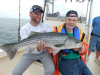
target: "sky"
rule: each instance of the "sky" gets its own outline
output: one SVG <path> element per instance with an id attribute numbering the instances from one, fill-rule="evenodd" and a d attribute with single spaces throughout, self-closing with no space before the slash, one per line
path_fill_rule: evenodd
<path id="1" fill-rule="evenodd" d="M 0 18 L 17 18 L 18 20 L 19 16 L 19 0 L 0 0 Z M 20 0 L 20 10 L 21 18 L 25 19 L 29 19 L 29 11 L 31 7 L 35 4 L 37 4 L 43 6 L 43 0 Z"/>
<path id="2" fill-rule="evenodd" d="M 0 18 L 17 18 L 18 20 L 19 17 L 19 0 L 0 0 Z M 45 0 L 20 0 L 20 12 L 21 16 L 20 17 L 23 19 L 29 19 L 29 11 L 32 5 L 37 4 L 43 6 L 43 1 Z M 69 9 L 74 9 L 80 11 L 78 13 L 82 15 L 83 13 L 83 16 L 86 12 L 87 8 L 86 9 L 87 3 L 81 4 L 82 3 L 78 4 L 77 2 L 77 4 L 73 2 L 71 3 L 70 4 L 70 0 L 69 1 L 68 3 L 68 0 L 67 1 L 67 6 L 66 5 L 64 0 L 64 4 L 61 4 L 62 0 L 56 1 L 58 0 L 55 0 L 57 3 L 56 2 L 57 8 L 56 10 L 62 7 L 59 6 L 62 5 L 63 7 L 63 9 L 61 9 L 61 12 L 64 13 L 66 12 L 62 12 L 66 10 L 65 9 L 64 7 L 67 7 L 68 10 Z M 94 4 L 93 5 L 93 17 L 100 15 L 100 10 L 98 10 L 100 6 L 99 2 L 100 4 L 100 0 L 95 0 Z M 73 1 L 75 0 L 71 0 Z"/>

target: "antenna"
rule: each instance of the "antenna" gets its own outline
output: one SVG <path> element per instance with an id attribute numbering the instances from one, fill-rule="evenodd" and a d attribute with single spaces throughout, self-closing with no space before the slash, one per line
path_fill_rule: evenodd
<path id="1" fill-rule="evenodd" d="M 19 22 L 18 33 L 18 41 L 20 41 L 20 1 L 22 0 L 19 0 Z"/>

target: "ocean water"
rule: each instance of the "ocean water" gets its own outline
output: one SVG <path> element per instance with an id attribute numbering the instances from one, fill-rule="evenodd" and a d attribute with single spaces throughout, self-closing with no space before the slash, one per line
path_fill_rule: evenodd
<path id="1" fill-rule="evenodd" d="M 0 45 L 5 45 L 3 44 L 11 43 L 18 42 L 18 33 L 19 23 L 19 19 L 12 19 L 4 18 L 0 18 Z M 21 19 L 20 22 L 20 28 L 24 25 L 30 21 L 27 19 Z"/>

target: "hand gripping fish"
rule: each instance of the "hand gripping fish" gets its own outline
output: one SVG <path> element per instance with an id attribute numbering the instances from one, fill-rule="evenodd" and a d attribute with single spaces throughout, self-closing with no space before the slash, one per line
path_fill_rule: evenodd
<path id="1" fill-rule="evenodd" d="M 19 48 L 25 47 L 29 47 L 34 49 L 35 48 L 37 48 L 37 42 L 39 41 L 43 41 L 47 44 L 45 45 L 54 49 L 53 55 L 54 55 L 60 51 L 61 50 L 65 49 L 80 48 L 82 46 L 82 42 L 79 40 L 69 35 L 64 34 L 55 32 L 51 32 L 41 33 L 31 32 L 30 36 L 27 38 L 18 42 L 7 44 L 0 46 L 0 49 L 4 50 L 7 54 L 9 56 L 10 60 L 14 58 L 15 55 Z"/>

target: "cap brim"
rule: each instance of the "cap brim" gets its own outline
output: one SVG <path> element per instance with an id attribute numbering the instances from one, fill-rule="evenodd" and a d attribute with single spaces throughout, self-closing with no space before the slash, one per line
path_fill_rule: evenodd
<path id="1" fill-rule="evenodd" d="M 44 13 L 44 11 L 40 9 L 38 9 L 32 12 L 36 12 L 35 13 L 39 11 L 43 13 Z"/>

